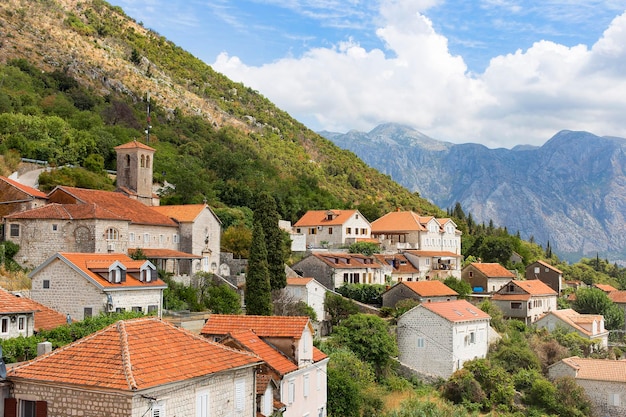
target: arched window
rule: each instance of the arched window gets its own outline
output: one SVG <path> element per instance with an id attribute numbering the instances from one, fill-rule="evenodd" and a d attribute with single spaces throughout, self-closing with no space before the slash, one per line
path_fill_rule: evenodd
<path id="1" fill-rule="evenodd" d="M 146 156 L 146 168 L 150 168 L 150 156 Z"/>
<path id="2" fill-rule="evenodd" d="M 140 167 L 145 167 L 145 156 L 143 155 L 141 155 L 140 163 Z"/>
<path id="3" fill-rule="evenodd" d="M 131 163 L 131 159 L 130 155 L 126 155 L 126 166 L 129 167 Z"/>
<path id="4" fill-rule="evenodd" d="M 109 228 L 106 232 L 106 239 L 109 240 L 118 240 L 119 238 L 119 233 L 117 229 L 113 228 Z"/>

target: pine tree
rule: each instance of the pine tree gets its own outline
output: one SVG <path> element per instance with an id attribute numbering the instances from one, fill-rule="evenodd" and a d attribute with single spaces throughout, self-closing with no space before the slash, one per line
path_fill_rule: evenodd
<path id="1" fill-rule="evenodd" d="M 267 192 L 262 192 L 258 197 L 254 213 L 254 221 L 259 223 L 263 229 L 267 254 L 267 261 L 269 270 L 271 289 L 276 290 L 286 287 L 285 259 L 284 242 L 283 232 L 279 227 L 280 216 L 277 209 L 277 205 L 275 199 Z"/>
<path id="2" fill-rule="evenodd" d="M 270 277 L 267 259 L 267 252 L 265 244 L 265 238 L 262 226 L 259 222 L 254 222 L 253 235 L 246 276 L 246 284 L 244 296 L 246 307 L 246 314 L 251 315 L 271 315 L 272 311 Z"/>

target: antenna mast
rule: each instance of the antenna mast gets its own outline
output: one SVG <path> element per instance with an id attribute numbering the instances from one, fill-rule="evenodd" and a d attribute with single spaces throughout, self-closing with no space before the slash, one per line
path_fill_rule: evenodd
<path id="1" fill-rule="evenodd" d="M 148 144 L 150 140 L 150 130 L 152 126 L 151 127 L 150 107 L 150 94 L 151 93 L 147 92 L 147 126 L 145 130 L 146 136 L 146 144 Z"/>

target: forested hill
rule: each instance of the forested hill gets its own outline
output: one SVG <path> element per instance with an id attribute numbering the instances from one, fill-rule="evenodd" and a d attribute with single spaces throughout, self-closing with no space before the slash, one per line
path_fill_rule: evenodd
<path id="1" fill-rule="evenodd" d="M 44 160 L 57 165 L 68 164 L 95 167 L 103 160 L 104 168 L 115 169 L 113 146 L 135 139 L 145 139 L 147 94 L 150 93 L 151 122 L 150 145 L 157 149 L 154 166 L 156 181 L 173 183 L 176 190 L 164 199 L 164 203 L 191 203 L 205 200 L 217 207 L 251 207 L 258 192 L 268 190 L 277 198 L 282 217 L 294 221 L 307 209 L 357 207 L 371 220 L 399 206 L 426 214 L 442 214 L 439 209 L 368 166 L 349 151 L 343 150 L 302 125 L 257 92 L 230 80 L 163 37 L 137 23 L 120 9 L 100 0 L 4 0 L 0 5 L 0 151 L 5 155 L 12 148 L 22 157 Z M 7 174 L 12 166 L 4 166 L 2 174 Z"/>

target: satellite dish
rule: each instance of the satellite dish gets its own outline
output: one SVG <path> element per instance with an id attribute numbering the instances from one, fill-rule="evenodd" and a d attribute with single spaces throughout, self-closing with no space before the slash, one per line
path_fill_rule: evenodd
<path id="1" fill-rule="evenodd" d="M 7 372 L 6 367 L 2 354 L 2 347 L 0 344 L 0 379 L 6 379 Z"/>

